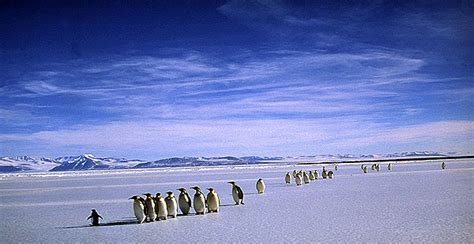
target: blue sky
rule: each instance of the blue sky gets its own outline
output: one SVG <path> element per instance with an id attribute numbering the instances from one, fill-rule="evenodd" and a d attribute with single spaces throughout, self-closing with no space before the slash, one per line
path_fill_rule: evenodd
<path id="1" fill-rule="evenodd" d="M 393 2 L 375 1 L 369 3 L 297 1 L 37 1 L 1 1 L 0 13 L 0 156 L 26 155 L 50 157 L 88 153 L 104 156 L 150 159 L 174 156 L 258 155 L 265 156 L 288 156 L 343 153 L 361 154 L 424 150 L 447 152 L 472 153 L 474 142 L 474 62 L 473 41 L 474 5 L 466 3 L 422 1 Z"/>

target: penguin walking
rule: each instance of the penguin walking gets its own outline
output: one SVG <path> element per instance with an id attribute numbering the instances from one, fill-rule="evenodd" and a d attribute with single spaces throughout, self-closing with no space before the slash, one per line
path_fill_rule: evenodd
<path id="1" fill-rule="evenodd" d="M 306 172 L 304 170 L 303 175 L 304 184 L 309 184 L 310 182 L 309 178 Z"/>
<path id="2" fill-rule="evenodd" d="M 204 195 L 201 190 L 198 186 L 195 186 L 190 189 L 194 189 L 196 191 L 194 195 L 193 203 L 196 214 L 197 215 L 206 213 L 205 212 L 206 204 L 206 200 Z"/>
<path id="3" fill-rule="evenodd" d="M 91 219 L 91 225 L 93 226 L 97 226 L 101 225 L 99 223 L 99 219 L 103 219 L 102 216 L 99 215 L 95 209 L 93 209 L 91 210 L 91 214 L 87 219 L 87 220 Z"/>
<path id="4" fill-rule="evenodd" d="M 327 178 L 327 173 L 325 168 L 323 165 L 322 174 L 322 178 L 325 179 Z"/>
<path id="5" fill-rule="evenodd" d="M 366 173 L 368 173 L 368 167 L 366 166 L 363 167 L 363 172 Z"/>
<path id="6" fill-rule="evenodd" d="M 232 185 L 232 194 L 233 198 L 237 205 L 241 204 L 244 205 L 243 199 L 244 195 L 244 194 L 242 190 L 234 181 L 227 182 Z"/>
<path id="7" fill-rule="evenodd" d="M 314 174 L 310 169 L 309 173 L 309 177 L 310 181 L 314 181 L 315 179 Z"/>
<path id="8" fill-rule="evenodd" d="M 209 213 L 214 212 L 219 212 L 219 210 L 220 200 L 216 191 L 212 188 L 207 188 L 209 192 L 207 196 L 207 203 L 208 211 Z"/>
<path id="9" fill-rule="evenodd" d="M 156 217 L 155 209 L 155 205 L 154 200 L 151 194 L 152 193 L 145 193 L 144 195 L 146 196 L 145 200 L 145 204 L 147 211 L 147 213 L 148 221 L 152 222 L 155 221 Z"/>
<path id="10" fill-rule="evenodd" d="M 298 173 L 295 178 L 295 182 L 297 186 L 300 186 L 302 183 L 302 178 L 301 174 Z"/>
<path id="11" fill-rule="evenodd" d="M 378 173 L 380 169 L 380 164 L 376 164 L 375 168 Z"/>
<path id="12" fill-rule="evenodd" d="M 133 200 L 133 206 L 134 214 L 140 224 L 144 222 L 146 218 L 145 209 L 145 200 L 141 197 L 136 195 L 129 198 L 131 200 Z"/>
<path id="13" fill-rule="evenodd" d="M 371 169 L 371 170 L 375 170 L 376 164 L 372 164 Z"/>
<path id="14" fill-rule="evenodd" d="M 329 171 L 327 176 L 328 176 L 329 179 L 332 179 L 334 174 L 333 171 Z"/>
<path id="15" fill-rule="evenodd" d="M 264 182 L 263 179 L 259 178 L 257 182 L 256 183 L 256 187 L 258 194 L 260 194 L 264 193 L 266 187 Z"/>
<path id="16" fill-rule="evenodd" d="M 387 168 L 390 172 L 392 168 L 392 164 L 390 162 L 387 167 Z"/>
<path id="17" fill-rule="evenodd" d="M 180 209 L 183 214 L 184 215 L 188 215 L 190 211 L 191 205 L 191 200 L 185 188 L 179 188 L 180 194 L 178 198 L 178 204 Z"/>
<path id="18" fill-rule="evenodd" d="M 297 173 L 296 170 L 293 170 L 293 171 L 292 175 L 293 173 L 293 178 L 295 178 Z"/>
<path id="19" fill-rule="evenodd" d="M 165 199 L 165 201 L 167 206 L 168 216 L 175 218 L 176 218 L 177 214 L 177 202 L 175 197 L 173 193 L 174 192 L 167 192 L 167 196 Z"/>
<path id="20" fill-rule="evenodd" d="M 160 193 L 156 193 L 155 201 L 156 203 L 155 207 L 155 211 L 156 215 L 157 215 L 156 220 L 167 220 L 168 213 L 168 209 L 167 204 L 165 200 L 166 199 L 162 197 Z"/>
<path id="21" fill-rule="evenodd" d="M 314 177 L 316 181 L 319 177 L 319 172 L 316 170 L 314 170 Z"/>
<path id="22" fill-rule="evenodd" d="M 291 184 L 291 176 L 289 172 L 287 172 L 285 176 L 285 180 L 286 184 Z"/>
<path id="23" fill-rule="evenodd" d="M 444 162 L 442 162 L 441 167 L 443 170 L 446 168 L 446 163 Z"/>

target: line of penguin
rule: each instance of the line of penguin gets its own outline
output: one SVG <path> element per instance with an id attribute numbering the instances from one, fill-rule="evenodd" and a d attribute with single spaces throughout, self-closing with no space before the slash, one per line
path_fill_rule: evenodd
<path id="1" fill-rule="evenodd" d="M 285 176 L 285 180 L 286 184 L 291 184 L 291 177 L 292 175 L 295 180 L 295 182 L 297 186 L 299 186 L 303 184 L 308 184 L 312 181 L 320 179 L 319 178 L 319 174 L 318 170 L 314 170 L 314 172 L 310 170 L 308 173 L 306 171 L 300 170 L 299 171 L 293 170 L 292 174 L 289 173 L 291 172 L 287 172 Z M 321 178 L 324 179 L 331 179 L 335 176 L 333 171 L 327 171 L 325 167 L 323 165 L 323 168 L 321 172 Z M 337 165 L 335 165 L 335 169 L 337 172 Z"/>
<path id="2" fill-rule="evenodd" d="M 134 214 L 139 223 L 159 221 L 160 220 L 166 220 L 170 217 L 176 219 L 178 211 L 178 206 L 184 216 L 190 213 L 191 208 L 194 208 L 195 214 L 198 215 L 204 215 L 207 207 L 207 213 L 219 213 L 220 199 L 215 189 L 207 187 L 208 193 L 206 197 L 199 186 L 194 186 L 189 189 L 195 190 L 194 196 L 191 203 L 191 198 L 187 192 L 186 188 L 180 187 L 182 188 L 177 189 L 180 193 L 177 201 L 173 192 L 167 192 L 167 196 L 163 197 L 159 192 L 153 197 L 151 193 L 142 194 L 146 197 L 144 198 L 138 195 L 133 196 L 128 199 L 133 200 L 133 208 Z M 232 185 L 232 195 L 236 205 L 240 204 L 244 205 L 243 199 L 244 197 L 244 193 L 241 188 L 233 181 L 227 182 Z M 256 186 L 258 194 L 264 193 L 265 189 L 265 184 L 263 179 L 258 179 Z"/>

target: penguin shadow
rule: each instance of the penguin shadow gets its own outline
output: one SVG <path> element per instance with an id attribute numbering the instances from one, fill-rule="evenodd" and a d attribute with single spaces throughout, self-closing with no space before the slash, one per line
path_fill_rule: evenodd
<path id="1" fill-rule="evenodd" d="M 109 226 L 113 226 L 130 225 L 139 224 L 136 219 L 128 219 L 124 220 L 120 220 L 118 221 L 106 222 L 102 223 L 98 226 L 87 225 L 71 226 L 59 227 L 55 227 L 58 229 L 72 229 L 89 228 L 93 227 L 93 228 Z"/>

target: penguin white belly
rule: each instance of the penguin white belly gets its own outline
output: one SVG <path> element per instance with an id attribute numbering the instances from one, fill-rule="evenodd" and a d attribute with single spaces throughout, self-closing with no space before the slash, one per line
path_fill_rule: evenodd
<path id="1" fill-rule="evenodd" d="M 136 217 L 139 223 L 143 223 L 146 217 L 144 213 L 144 207 L 142 203 L 138 200 L 134 200 L 134 205 L 133 203 L 135 217 Z"/>
<path id="2" fill-rule="evenodd" d="M 259 194 L 264 193 L 266 187 L 264 182 L 262 181 L 258 181 L 256 186 L 257 190 L 257 191 Z"/>
<path id="3" fill-rule="evenodd" d="M 188 197 L 184 195 L 180 195 L 178 200 L 179 208 L 181 209 L 182 213 L 186 215 L 187 214 L 190 212 L 190 199 L 186 198 Z"/>
<path id="4" fill-rule="evenodd" d="M 205 199 L 203 195 L 202 194 L 200 195 L 195 195 L 194 198 L 194 208 L 197 214 L 198 213 L 204 213 L 205 211 Z"/>
<path id="5" fill-rule="evenodd" d="M 175 198 L 170 199 L 166 198 L 165 200 L 166 202 L 168 214 L 168 216 L 171 216 L 175 218 L 177 215 L 177 204 Z"/>
<path id="6" fill-rule="evenodd" d="M 158 207 L 158 219 L 162 219 L 166 220 L 168 215 L 167 206 L 166 202 L 165 202 L 164 198 L 160 198 L 157 203 Z"/>
<path id="7" fill-rule="evenodd" d="M 302 184 L 302 179 L 300 175 L 297 175 L 295 179 L 295 181 L 298 186 Z"/>
<path id="8" fill-rule="evenodd" d="M 219 210 L 219 200 L 217 195 L 215 194 L 209 194 L 207 199 L 208 207 L 209 212 L 218 212 Z"/>
<path id="9" fill-rule="evenodd" d="M 285 180 L 286 184 L 290 184 L 291 178 L 290 174 L 288 174 L 285 176 Z"/>

